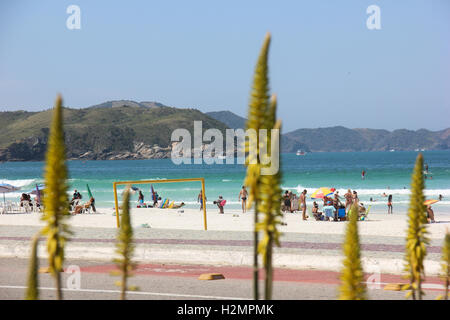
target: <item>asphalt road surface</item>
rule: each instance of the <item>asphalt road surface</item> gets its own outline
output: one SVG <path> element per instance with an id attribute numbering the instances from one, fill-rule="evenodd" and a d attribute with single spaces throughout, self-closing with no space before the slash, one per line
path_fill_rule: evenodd
<path id="1" fill-rule="evenodd" d="M 129 284 L 139 286 L 139 291 L 129 291 L 126 299 L 144 299 L 148 300 L 169 299 L 182 300 L 227 299 L 252 299 L 252 269 L 248 267 L 241 267 L 193 265 L 140 264 L 136 270 L 134 276 L 129 279 Z M 69 260 L 65 262 L 66 272 L 62 274 L 63 293 L 64 299 L 91 300 L 101 299 L 106 300 L 119 299 L 120 293 L 119 288 L 114 284 L 120 277 L 111 275 L 111 271 L 116 269 L 111 262 L 103 261 Z M 333 272 L 314 270 L 303 270 L 275 269 L 273 299 L 302 300 L 312 299 L 317 300 L 333 300 L 338 298 L 339 274 Z M 0 258 L 0 300 L 23 299 L 25 291 L 28 263 L 26 259 L 10 258 Z M 381 275 L 369 284 L 368 295 L 370 299 L 387 300 L 397 299 L 404 300 L 404 292 L 383 290 L 385 283 L 392 283 L 405 282 L 400 276 Z M 39 273 L 40 299 L 55 299 L 54 281 L 49 273 Z M 443 292 L 442 283 L 436 278 L 429 278 L 425 284 L 426 299 L 433 299 Z M 216 280 L 198 280 L 199 275 L 205 273 L 222 273 L 226 279 Z M 47 265 L 45 260 L 40 260 L 40 268 Z M 264 288 L 262 280 L 260 287 Z M 370 280 L 371 275 L 365 276 Z"/>

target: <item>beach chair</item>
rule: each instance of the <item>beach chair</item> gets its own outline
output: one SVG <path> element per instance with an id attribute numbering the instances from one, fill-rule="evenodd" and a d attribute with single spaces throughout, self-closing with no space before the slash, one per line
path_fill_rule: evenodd
<path id="1" fill-rule="evenodd" d="M 32 209 L 28 200 L 25 200 L 21 202 L 21 208 L 23 208 L 23 209 L 26 213 L 30 213 L 32 210 Z"/>
<path id="2" fill-rule="evenodd" d="M 76 206 L 79 204 L 80 200 L 81 199 L 75 199 L 72 204 L 70 208 L 71 213 L 72 212 L 75 211 Z"/>

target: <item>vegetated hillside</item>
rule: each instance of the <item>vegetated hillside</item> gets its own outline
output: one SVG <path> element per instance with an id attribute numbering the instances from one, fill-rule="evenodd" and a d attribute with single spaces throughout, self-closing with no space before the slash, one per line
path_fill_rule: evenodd
<path id="1" fill-rule="evenodd" d="M 223 132 L 227 127 L 222 123 L 195 109 L 181 109 L 163 106 L 153 107 L 131 106 L 125 105 L 108 107 L 108 103 L 103 107 L 94 107 L 82 109 L 76 109 L 64 108 L 64 124 L 66 144 L 69 158 L 80 158 L 84 155 L 89 159 L 109 159 L 120 153 L 127 152 L 131 153 L 136 152 L 136 145 L 140 144 L 139 148 L 150 148 L 155 145 L 156 150 L 169 147 L 172 132 L 178 128 L 188 129 L 193 137 L 193 126 L 195 120 L 202 121 L 203 129 L 216 128 Z M 40 112 L 0 112 L 0 160 L 4 161 L 13 160 L 44 160 L 46 146 L 51 119 L 52 109 Z M 151 154 L 151 149 L 145 151 Z M 165 157 L 160 154 L 156 157 Z M 129 158 L 133 158 L 130 154 Z"/>
<path id="2" fill-rule="evenodd" d="M 245 129 L 246 123 L 246 119 L 237 115 L 232 112 L 228 111 L 220 111 L 216 112 L 206 112 L 207 115 L 225 124 L 230 128 L 235 129 Z"/>

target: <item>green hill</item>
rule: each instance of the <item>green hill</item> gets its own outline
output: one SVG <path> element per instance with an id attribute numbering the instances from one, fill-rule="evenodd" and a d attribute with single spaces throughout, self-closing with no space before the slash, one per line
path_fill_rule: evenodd
<path id="1" fill-rule="evenodd" d="M 106 105 L 102 107 L 95 106 L 90 108 L 78 109 L 64 108 L 64 123 L 66 144 L 69 158 L 79 158 L 84 154 L 89 153 L 88 159 L 107 159 L 124 152 L 136 152 L 136 144 L 145 144 L 147 149 L 155 145 L 159 148 L 166 148 L 170 145 L 171 133 L 178 128 L 185 128 L 193 134 L 193 123 L 195 119 L 203 122 L 203 130 L 210 128 L 217 128 L 223 132 L 227 127 L 222 123 L 195 109 L 181 109 L 163 106 L 151 107 L 144 107 L 136 105 L 126 105 L 110 107 Z M 0 113 L 0 160 L 4 161 L 13 160 L 43 160 L 44 158 L 51 117 L 51 109 L 40 112 L 27 112 L 21 111 Z"/>

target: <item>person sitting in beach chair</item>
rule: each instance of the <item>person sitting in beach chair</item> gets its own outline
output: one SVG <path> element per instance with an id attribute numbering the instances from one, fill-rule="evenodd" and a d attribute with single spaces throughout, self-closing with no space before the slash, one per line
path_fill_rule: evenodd
<path id="1" fill-rule="evenodd" d="M 313 203 L 312 213 L 316 221 L 322 221 L 324 220 L 324 216 L 323 216 L 322 212 L 319 212 L 319 206 L 315 200 Z"/>
<path id="2" fill-rule="evenodd" d="M 328 201 L 326 206 L 323 207 L 323 212 L 325 216 L 326 221 L 334 221 L 335 219 L 337 220 L 335 216 L 336 212 L 336 208 L 332 205 L 332 201 Z"/>
<path id="3" fill-rule="evenodd" d="M 74 214 L 87 213 L 85 212 L 90 213 L 90 211 L 92 208 L 92 206 L 95 201 L 96 200 L 92 197 L 91 196 L 90 200 L 83 205 L 79 205 L 75 206 L 74 213 Z"/>

